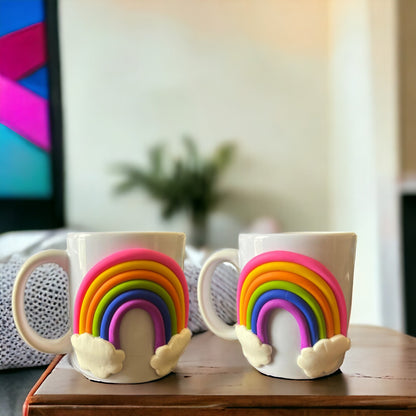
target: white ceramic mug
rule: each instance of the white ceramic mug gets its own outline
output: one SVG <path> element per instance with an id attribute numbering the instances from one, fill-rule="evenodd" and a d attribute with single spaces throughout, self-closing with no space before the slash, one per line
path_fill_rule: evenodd
<path id="1" fill-rule="evenodd" d="M 188 327 L 189 301 L 188 289 L 183 270 L 185 247 L 185 235 L 181 233 L 157 232 L 111 232 L 105 233 L 70 233 L 67 237 L 67 250 L 47 250 L 30 257 L 23 265 L 16 278 L 13 293 L 13 314 L 17 329 L 25 341 L 34 348 L 47 353 L 69 353 L 72 365 L 90 379 L 113 383 L 136 383 L 154 380 L 164 376 L 172 371 L 191 337 Z M 24 291 L 28 278 L 34 269 L 44 263 L 57 263 L 67 272 L 69 280 L 70 317 L 71 329 L 60 339 L 46 339 L 37 334 L 28 324 L 24 308 Z"/>
<path id="2" fill-rule="evenodd" d="M 198 284 L 198 300 L 201 313 L 208 328 L 218 336 L 230 340 L 239 339 L 246 359 L 261 373 L 272 376 L 293 379 L 311 379 L 331 374 L 338 370 L 343 361 L 345 353 L 350 347 L 350 341 L 347 337 L 351 303 L 356 244 L 355 233 L 297 232 L 273 234 L 239 234 L 239 249 L 224 249 L 213 254 L 206 262 L 201 271 Z M 223 262 L 232 263 L 240 272 L 236 299 L 237 325 L 228 325 L 217 316 L 211 297 L 211 281 L 216 267 Z"/>

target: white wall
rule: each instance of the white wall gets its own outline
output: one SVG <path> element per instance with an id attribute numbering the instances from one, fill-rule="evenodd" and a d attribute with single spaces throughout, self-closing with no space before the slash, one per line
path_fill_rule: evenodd
<path id="1" fill-rule="evenodd" d="M 331 50 L 330 55 L 331 85 L 330 195 L 331 229 L 354 229 L 358 235 L 358 242 L 352 313 L 351 320 L 355 322 L 380 324 L 399 329 L 403 328 L 401 286 L 398 181 L 397 75 L 396 54 L 396 6 L 394 0 L 338 0 L 331 3 Z"/>
<path id="2" fill-rule="evenodd" d="M 266 214 L 275 217 L 285 231 L 339 229 L 356 231 L 359 237 L 352 321 L 401 327 L 400 275 L 398 253 L 397 201 L 394 197 L 396 175 L 396 136 L 395 13 L 394 0 L 260 0 L 256 1 L 242 0 L 60 0 L 60 14 L 63 91 L 65 118 L 66 206 L 69 226 L 97 230 L 188 230 L 185 218 L 180 216 L 169 222 L 160 221 L 158 204 L 141 192 L 115 198 L 112 189 L 117 180 L 109 168 L 116 161 L 146 162 L 147 150 L 155 141 L 164 140 L 175 155 L 180 152 L 180 138 L 183 133 L 194 134 L 202 151 L 209 153 L 221 141 L 232 138 L 238 142 L 237 158 L 224 179 L 224 186 L 229 190 L 230 200 L 213 217 L 210 240 L 212 247 L 235 246 L 237 233 L 255 218 Z"/>
<path id="3" fill-rule="evenodd" d="M 208 153 L 221 141 L 234 138 L 238 143 L 238 154 L 223 183 L 230 191 L 230 199 L 214 217 L 211 244 L 215 246 L 235 245 L 238 231 L 259 215 L 271 215 L 280 221 L 284 230 L 326 229 L 328 215 L 327 172 L 328 109 L 327 0 L 271 1 L 216 0 L 205 1 L 179 0 L 170 1 L 60 0 L 63 87 L 65 110 L 67 181 L 67 212 L 70 225 L 96 229 L 184 229 L 184 218 L 176 218 L 170 223 L 160 222 L 158 205 L 141 192 L 115 199 L 111 189 L 117 178 L 109 172 L 110 165 L 118 161 L 146 162 L 147 150 L 155 141 L 164 140 L 174 152 L 179 153 L 182 133 L 192 134 L 198 139 L 201 150 Z"/>

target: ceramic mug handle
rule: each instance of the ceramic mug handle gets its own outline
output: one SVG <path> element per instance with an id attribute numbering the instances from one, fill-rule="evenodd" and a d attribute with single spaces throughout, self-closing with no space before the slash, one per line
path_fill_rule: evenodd
<path id="1" fill-rule="evenodd" d="M 38 350 L 47 353 L 52 353 L 56 354 L 70 352 L 72 348 L 70 340 L 71 334 L 70 329 L 63 337 L 56 339 L 48 339 L 41 336 L 32 329 L 29 324 L 26 315 L 24 307 L 24 293 L 27 282 L 32 272 L 39 266 L 46 263 L 54 263 L 62 267 L 68 274 L 69 268 L 69 261 L 67 252 L 63 250 L 45 250 L 34 255 L 25 262 L 18 273 L 13 287 L 12 304 L 13 315 L 16 326 L 19 333 L 26 343 Z"/>
<path id="2" fill-rule="evenodd" d="M 223 320 L 219 318 L 216 312 L 215 307 L 212 301 L 211 292 L 211 286 L 212 280 L 216 267 L 223 262 L 228 262 L 234 265 L 239 271 L 239 253 L 237 249 L 223 249 L 211 255 L 207 260 L 201 270 L 198 282 L 198 302 L 201 314 L 206 324 L 211 331 L 218 336 L 227 340 L 233 340 L 237 339 L 234 326 L 226 324 Z"/>

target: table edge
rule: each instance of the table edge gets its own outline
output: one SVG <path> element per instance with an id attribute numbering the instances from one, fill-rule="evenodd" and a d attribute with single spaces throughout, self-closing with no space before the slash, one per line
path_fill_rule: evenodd
<path id="1" fill-rule="evenodd" d="M 60 361 L 63 358 L 64 354 L 61 354 L 56 356 L 45 370 L 29 392 L 23 404 L 22 411 L 22 416 L 28 416 L 29 412 L 29 406 L 36 401 L 34 398 L 37 390 L 41 386 L 44 381 L 49 375 Z"/>

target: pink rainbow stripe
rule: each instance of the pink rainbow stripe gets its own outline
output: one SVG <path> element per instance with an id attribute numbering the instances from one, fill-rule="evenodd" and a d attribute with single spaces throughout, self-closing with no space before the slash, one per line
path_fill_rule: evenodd
<path id="1" fill-rule="evenodd" d="M 311 345 L 311 340 L 309 332 L 308 325 L 306 319 L 300 310 L 293 304 L 283 299 L 274 299 L 269 301 L 261 308 L 258 319 L 257 324 L 257 334 L 262 343 L 269 343 L 269 340 L 267 338 L 267 330 L 268 314 L 277 308 L 285 309 L 287 311 L 296 319 L 299 328 L 300 334 L 300 349 L 312 346 Z"/>
<path id="2" fill-rule="evenodd" d="M 8 80 L 4 77 L 0 75 L 0 122 L 18 134 L 44 150 L 50 151 L 50 137 L 48 124 L 49 112 L 48 101 L 16 83 Z"/>
<path id="3" fill-rule="evenodd" d="M 150 302 L 142 299 L 138 299 L 129 301 L 120 306 L 114 314 L 109 327 L 109 337 L 108 341 L 113 344 L 116 349 L 121 349 L 120 340 L 120 327 L 122 319 L 126 313 L 133 309 L 142 309 L 149 313 L 153 322 L 154 326 L 155 341 L 154 344 L 154 350 L 161 346 L 165 345 L 165 332 L 163 318 L 158 308 Z"/>
<path id="4" fill-rule="evenodd" d="M 346 336 L 347 334 L 347 313 L 345 299 L 341 288 L 338 282 L 331 272 L 321 263 L 310 257 L 297 253 L 286 251 L 270 251 L 268 252 L 262 253 L 252 258 L 242 269 L 238 283 L 237 292 L 237 311 L 240 311 L 240 295 L 244 281 L 249 273 L 254 269 L 266 263 L 275 262 L 290 262 L 301 265 L 311 270 L 321 276 L 332 290 L 336 299 L 339 309 L 341 333 Z"/>
<path id="5" fill-rule="evenodd" d="M 18 80 L 42 67 L 46 62 L 47 58 L 45 34 L 45 24 L 42 22 L 24 28 L 0 37 L 0 74 L 11 80 Z"/>
<path id="6" fill-rule="evenodd" d="M 189 296 L 187 283 L 181 267 L 170 257 L 154 250 L 142 248 L 134 248 L 130 249 L 126 249 L 112 254 L 106 257 L 93 266 L 87 273 L 83 279 L 77 293 L 74 305 L 74 316 L 73 321 L 74 329 L 74 333 L 79 333 L 79 327 L 80 313 L 82 302 L 89 287 L 97 276 L 106 270 L 121 263 L 138 260 L 145 260 L 158 262 L 170 269 L 177 277 L 182 287 L 184 296 L 185 306 L 185 321 L 187 324 L 189 313 Z"/>

